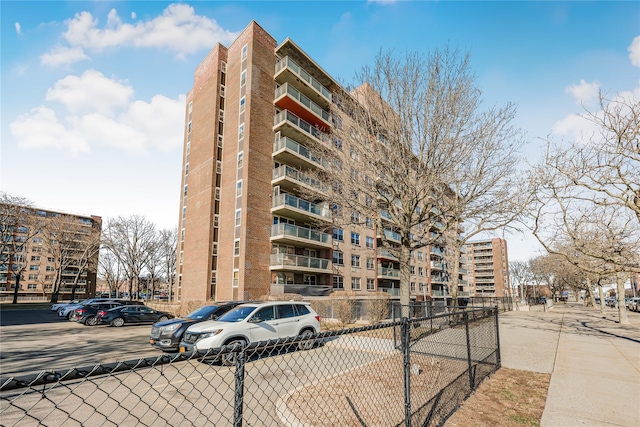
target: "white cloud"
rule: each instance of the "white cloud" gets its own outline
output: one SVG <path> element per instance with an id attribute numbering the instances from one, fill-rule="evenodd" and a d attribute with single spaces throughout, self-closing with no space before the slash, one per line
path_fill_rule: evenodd
<path id="1" fill-rule="evenodd" d="M 64 65 L 69 65 L 89 58 L 80 47 L 55 46 L 48 54 L 43 54 L 40 58 L 42 65 L 53 67 Z"/>
<path id="2" fill-rule="evenodd" d="M 193 7 L 183 4 L 172 4 L 165 9 L 162 15 L 151 20 L 138 22 L 134 24 L 123 23 L 114 8 L 109 12 L 107 24 L 103 29 L 98 27 L 98 20 L 88 12 L 77 13 L 74 18 L 66 22 L 68 29 L 63 35 L 66 40 L 70 45 L 92 50 L 100 50 L 120 46 L 130 46 L 144 48 L 150 47 L 169 50 L 179 55 L 191 54 L 202 49 L 209 49 L 219 42 L 227 45 L 236 38 L 238 34 L 224 29 L 214 20 L 203 16 L 195 15 Z"/>
<path id="3" fill-rule="evenodd" d="M 600 88 L 600 84 L 596 81 L 589 83 L 582 79 L 579 84 L 570 86 L 564 89 L 566 92 L 571 94 L 575 99 L 577 103 L 587 103 L 597 98 Z"/>
<path id="4" fill-rule="evenodd" d="M 155 149 L 165 152 L 182 145 L 184 123 L 183 120 L 185 97 L 181 96 L 177 99 L 171 99 L 161 95 L 154 96 L 150 102 L 133 99 L 133 89 L 119 82 L 105 77 L 95 70 L 89 70 L 79 77 L 70 75 L 56 82 L 47 93 L 47 101 L 60 101 L 62 108 L 58 115 L 51 107 L 42 105 L 21 116 L 10 125 L 11 133 L 21 149 L 55 148 L 67 151 L 73 155 L 78 155 L 91 152 L 91 147 L 99 145 L 113 148 L 135 155 L 144 155 Z"/>
<path id="5" fill-rule="evenodd" d="M 640 36 L 636 36 L 633 40 L 631 44 L 628 48 L 629 53 L 629 57 L 631 61 L 632 64 L 637 67 L 640 67 Z"/>
<path id="6" fill-rule="evenodd" d="M 20 23 L 18 22 L 16 22 L 15 25 L 16 34 L 20 36 L 22 34 L 21 27 Z"/>
<path id="7" fill-rule="evenodd" d="M 137 18 L 137 14 L 134 12 L 132 12 L 131 15 L 131 19 L 135 19 L 134 20 Z"/>
<path id="8" fill-rule="evenodd" d="M 115 109 L 125 106 L 130 103 L 133 96 L 133 88 L 122 83 L 108 78 L 98 71 L 94 70 L 87 70 L 80 76 L 70 75 L 56 82 L 47 92 L 46 97 L 47 101 L 58 101 L 65 105 L 71 113 L 92 112 L 98 112 L 105 115 L 111 115 Z"/>

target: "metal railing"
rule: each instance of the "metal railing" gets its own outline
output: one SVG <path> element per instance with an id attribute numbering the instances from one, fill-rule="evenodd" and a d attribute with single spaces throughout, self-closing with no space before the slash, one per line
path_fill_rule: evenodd
<path id="1" fill-rule="evenodd" d="M 277 74 L 286 67 L 300 77 L 312 87 L 320 94 L 326 98 L 326 100 L 331 101 L 332 99 L 332 95 L 330 91 L 326 88 L 318 81 L 314 78 L 305 70 L 289 57 L 283 58 L 276 62 L 275 74 Z"/>
<path id="2" fill-rule="evenodd" d="M 293 425 L 331 426 L 354 425 L 381 426 L 440 426 L 485 378 L 501 366 L 497 309 L 489 308 L 424 317 L 406 318 L 397 321 L 356 328 L 327 331 L 319 334 L 250 344 L 235 344 L 190 355 L 168 355 L 62 370 L 51 369 L 35 375 L 0 379 L 0 418 L 4 426 L 54 425 L 161 425 L 270 426 Z"/>
<path id="3" fill-rule="evenodd" d="M 326 245 L 331 245 L 332 236 L 326 233 L 319 232 L 315 230 L 284 223 L 280 223 L 272 225 L 271 237 L 287 236 L 319 243 Z"/>

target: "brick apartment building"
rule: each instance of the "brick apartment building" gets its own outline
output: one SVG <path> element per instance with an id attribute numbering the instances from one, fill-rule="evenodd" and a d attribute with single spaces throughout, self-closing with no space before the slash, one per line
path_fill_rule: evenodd
<path id="1" fill-rule="evenodd" d="M 334 290 L 351 290 L 364 297 L 372 292 L 384 291 L 398 297 L 400 278 L 398 260 L 377 247 L 379 233 L 369 221 L 324 233 L 312 225 L 331 220 L 331 211 L 327 203 L 304 199 L 302 188 L 316 184 L 305 175 L 305 171 L 321 167 L 324 161 L 313 148 L 319 144 L 335 144 L 331 136 L 338 106 L 334 104 L 332 94 L 346 91 L 290 38 L 280 44 L 256 22 L 251 22 L 231 45 L 214 47 L 195 70 L 193 87 L 187 96 L 180 210 L 176 296 L 183 301 L 257 299 L 273 290 L 323 296 Z M 433 246 L 412 254 L 411 294 L 418 298 L 427 295 L 446 296 L 445 248 Z M 383 230 L 387 237 L 393 238 L 393 231 Z"/>
<path id="2" fill-rule="evenodd" d="M 493 296 L 500 297 L 511 296 L 507 246 L 506 240 L 498 238 L 493 239 L 470 242 L 464 245 L 466 252 L 463 257 L 466 270 L 465 278 L 468 284 L 469 290 L 476 296 Z"/>
<path id="3" fill-rule="evenodd" d="M 36 208 L 30 209 L 28 213 L 16 220 L 6 213 L 12 209 L 3 207 L 2 224 L 2 237 L 5 241 L 0 256 L 0 298 L 5 301 L 13 298 L 16 280 L 16 273 L 20 267 L 24 267 L 18 292 L 19 300 L 28 299 L 49 298 L 54 290 L 55 275 L 60 275 L 59 299 L 69 299 L 73 293 L 76 298 L 95 296 L 98 256 L 96 251 L 84 268 L 74 261 L 81 248 L 83 239 L 93 233 L 94 238 L 99 239 L 102 222 L 101 217 L 80 215 Z M 52 227 L 53 222 L 57 222 L 56 226 L 64 230 L 65 238 L 75 242 L 64 247 L 65 255 L 56 255 L 53 246 L 49 244 L 46 230 Z M 41 231 L 35 234 L 32 229 L 37 226 Z M 73 290 L 73 282 L 78 283 Z M 65 258 L 61 264 L 60 258 Z"/>

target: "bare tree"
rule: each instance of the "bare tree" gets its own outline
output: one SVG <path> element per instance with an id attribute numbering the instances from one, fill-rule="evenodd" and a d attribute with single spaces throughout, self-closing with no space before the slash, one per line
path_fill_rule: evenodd
<path id="1" fill-rule="evenodd" d="M 125 283 L 124 266 L 116 256 L 107 247 L 102 247 L 100 251 L 98 270 L 99 277 L 107 283 L 110 294 L 114 294 L 119 297 L 122 285 Z"/>
<path id="2" fill-rule="evenodd" d="M 170 295 L 174 292 L 174 287 L 176 271 L 177 249 L 178 236 L 177 227 L 172 228 L 174 229 L 164 229 L 160 230 L 160 255 L 162 259 L 162 273 L 165 277 L 165 280 L 169 283 Z"/>
<path id="3" fill-rule="evenodd" d="M 356 79 L 363 83 L 351 92 L 334 94 L 334 101 L 342 111 L 334 117 L 333 142 L 323 147 L 322 158 L 331 159 L 317 174 L 312 174 L 312 182 L 319 182 L 316 200 L 328 201 L 333 210 L 333 224 L 365 224 L 370 221 L 374 222 L 381 247 L 399 260 L 401 305 L 408 306 L 410 299 L 410 256 L 412 251 L 428 246 L 445 247 L 451 236 L 455 239 L 463 222 L 475 218 L 478 224 L 495 226 L 495 221 L 477 217 L 471 206 L 487 206 L 485 201 L 505 190 L 511 165 L 503 168 L 498 159 L 510 162 L 518 141 L 510 124 L 515 110 L 511 105 L 498 109 L 481 110 L 481 94 L 471 69 L 469 56 L 448 48 L 431 52 L 427 58 L 413 52 L 397 58 L 392 52 L 378 54 L 373 68 L 364 67 Z M 489 180 L 494 168 L 499 170 L 493 188 Z M 465 174 L 465 179 L 453 180 L 458 170 Z M 466 160 L 476 165 L 476 169 L 463 167 Z M 474 186 L 466 181 L 472 177 L 480 177 Z"/>
<path id="4" fill-rule="evenodd" d="M 163 261 L 162 244 L 162 232 L 157 232 L 153 238 L 145 242 L 144 255 L 144 266 L 148 275 L 147 292 L 150 284 L 151 296 L 155 295 L 155 290 L 157 279 L 161 276 L 164 265 Z M 147 296 L 148 298 L 148 291 Z"/>
<path id="5" fill-rule="evenodd" d="M 2 192 L 0 196 L 0 243 L 1 247 L 0 256 L 0 272 L 5 273 L 7 285 L 14 279 L 13 304 L 17 304 L 21 278 L 28 265 L 27 254 L 34 237 L 40 233 L 40 224 L 33 210 L 32 202 L 25 198 Z"/>
<path id="6" fill-rule="evenodd" d="M 509 264 L 509 271 L 512 279 L 512 283 L 517 283 L 519 292 L 519 296 L 522 300 L 525 296 L 525 286 L 531 275 L 529 268 L 529 264 L 524 261 L 510 261 Z"/>
<path id="7" fill-rule="evenodd" d="M 146 254 L 145 252 L 154 238 L 156 233 L 155 225 L 141 216 L 134 215 L 127 218 L 121 217 L 109 220 L 105 229 L 103 241 L 105 245 L 118 259 L 122 263 L 129 286 L 129 297 L 134 299 L 134 283 L 136 288 L 135 297 L 137 300 L 139 293 L 139 280 L 145 265 Z"/>

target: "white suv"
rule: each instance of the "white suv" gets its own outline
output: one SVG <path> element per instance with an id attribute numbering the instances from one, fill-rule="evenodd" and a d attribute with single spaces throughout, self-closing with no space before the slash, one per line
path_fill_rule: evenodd
<path id="1" fill-rule="evenodd" d="M 194 351 L 205 351 L 209 349 L 240 343 L 245 344 L 297 336 L 310 336 L 320 332 L 320 316 L 310 307 L 309 303 L 288 301 L 266 302 L 241 304 L 214 321 L 207 321 L 195 324 L 189 327 L 184 334 L 180 346 L 180 353 L 190 353 Z M 315 339 L 300 340 L 299 349 L 309 349 L 313 347 Z M 233 354 L 224 354 L 221 360 L 223 364 L 228 365 L 235 363 L 235 358 Z"/>

